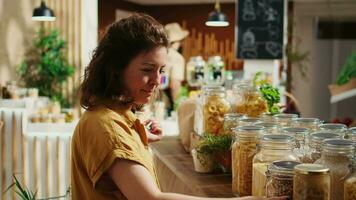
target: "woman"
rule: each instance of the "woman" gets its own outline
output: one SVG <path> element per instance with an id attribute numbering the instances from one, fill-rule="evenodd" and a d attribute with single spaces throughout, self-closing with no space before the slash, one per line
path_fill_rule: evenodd
<path id="1" fill-rule="evenodd" d="M 160 76 L 166 63 L 168 41 L 162 26 L 150 16 L 142 14 L 136 14 L 111 25 L 96 49 L 89 65 L 86 70 L 81 88 L 81 106 L 86 109 L 75 130 L 72 141 L 72 199 L 77 200 L 86 200 L 90 199 L 101 200 L 121 199 L 148 200 L 164 199 L 169 200 L 199 199 L 203 198 L 170 193 L 163 193 L 159 190 L 159 186 L 152 158 L 148 148 L 148 142 L 160 140 L 162 136 L 162 132 L 155 122 L 151 127 L 150 133 L 146 134 L 145 128 L 135 116 L 133 112 L 141 106 L 149 101 L 158 85 Z M 259 199 L 250 197 L 240 199 Z"/>

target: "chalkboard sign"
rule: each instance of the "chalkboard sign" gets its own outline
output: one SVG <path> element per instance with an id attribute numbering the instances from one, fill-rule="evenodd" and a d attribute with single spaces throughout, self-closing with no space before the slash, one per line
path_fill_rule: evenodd
<path id="1" fill-rule="evenodd" d="M 244 59 L 281 59 L 283 55 L 283 40 L 284 0 L 238 0 L 237 7 L 237 37 L 236 35 L 237 41 L 236 43 L 237 47 L 237 58 Z"/>

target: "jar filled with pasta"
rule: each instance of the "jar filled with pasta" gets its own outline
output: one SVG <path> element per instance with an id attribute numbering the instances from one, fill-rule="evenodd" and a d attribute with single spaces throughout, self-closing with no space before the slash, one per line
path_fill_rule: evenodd
<path id="1" fill-rule="evenodd" d="M 261 126 L 265 127 L 266 131 L 265 129 L 266 134 L 279 134 L 279 127 L 276 123 L 266 122 L 258 122 L 260 123 L 256 123 L 253 125 Z"/>
<path id="2" fill-rule="evenodd" d="M 204 71 L 206 64 L 202 57 L 200 56 L 194 56 L 193 58 L 192 56 L 187 64 L 187 79 L 189 86 L 194 87 L 200 87 L 203 85 L 204 81 Z"/>
<path id="3" fill-rule="evenodd" d="M 339 134 L 341 137 L 345 137 L 347 134 L 347 126 L 343 124 L 339 123 L 324 123 L 326 124 L 321 124 L 319 127 L 320 131 L 328 132 L 333 133 Z"/>
<path id="4" fill-rule="evenodd" d="M 219 56 L 212 56 L 208 58 L 208 63 L 207 63 L 204 75 L 205 83 L 209 85 L 223 85 L 225 80 L 225 69 L 224 67 L 225 65 L 221 57 Z"/>
<path id="5" fill-rule="evenodd" d="M 293 127 L 306 128 L 308 128 L 309 129 L 311 133 L 318 131 L 319 127 L 322 121 L 317 118 L 297 118 L 292 121 Z"/>
<path id="6" fill-rule="evenodd" d="M 224 115 L 229 111 L 230 107 L 230 105 L 226 99 L 226 95 L 224 87 L 214 87 L 210 88 L 206 88 L 203 95 L 203 133 L 206 134 L 212 134 L 214 135 L 223 134 L 224 129 Z"/>
<path id="7" fill-rule="evenodd" d="M 232 191 L 239 196 L 248 196 L 252 194 L 252 168 L 253 158 L 256 153 L 260 135 L 263 135 L 265 127 L 260 126 L 256 126 L 253 125 L 249 126 L 240 126 L 235 129 L 235 141 L 232 147 L 232 164 L 233 162 L 232 169 Z"/>
<path id="8" fill-rule="evenodd" d="M 294 143 L 294 137 L 287 135 L 264 135 L 260 141 L 261 145 L 261 150 L 254 156 L 253 161 L 252 184 L 253 182 L 252 191 L 252 195 L 262 197 L 266 195 L 265 193 L 266 179 L 266 174 L 268 167 L 272 162 L 280 160 L 291 161 L 299 161 L 299 159 L 293 151 Z"/>
<path id="9" fill-rule="evenodd" d="M 331 195 L 331 199 L 336 200 L 342 200 L 344 196 L 344 186 L 345 178 L 351 174 L 351 169 L 354 152 L 354 144 L 351 140 L 337 139 L 327 139 L 323 141 L 322 149 L 321 158 L 314 163 L 323 165 L 330 169 L 331 183 L 331 187 L 330 191 Z"/>
<path id="10" fill-rule="evenodd" d="M 289 127 L 281 129 L 282 134 L 290 135 L 290 136 L 294 137 L 295 146 L 294 147 L 294 151 L 302 162 L 304 162 L 305 157 L 307 153 L 309 150 L 308 143 L 309 133 L 309 129 L 305 128 L 298 128 Z"/>
<path id="11" fill-rule="evenodd" d="M 268 166 L 267 176 L 266 191 L 266 197 L 287 196 L 292 197 L 293 195 L 293 171 L 295 166 L 302 163 L 294 161 L 293 161 L 275 161 Z"/>
<path id="12" fill-rule="evenodd" d="M 292 121 L 298 118 L 298 115 L 296 114 L 285 113 L 281 113 L 279 114 L 275 114 L 273 117 L 273 121 L 279 125 L 279 126 L 284 127 L 291 127 L 292 125 Z"/>
<path id="13" fill-rule="evenodd" d="M 319 131 L 315 133 L 310 135 L 309 144 L 309 151 L 307 152 L 306 159 L 303 161 L 307 161 L 307 163 L 313 163 L 321 157 L 322 143 L 325 139 L 341 139 L 341 136 L 337 134 L 327 132 Z"/>
<path id="14" fill-rule="evenodd" d="M 237 127 L 239 123 L 239 120 L 245 118 L 245 116 L 243 114 L 239 113 L 226 113 L 224 116 L 224 134 L 227 135 L 234 135 L 234 131 L 233 129 Z"/>
<path id="15" fill-rule="evenodd" d="M 267 105 L 266 101 L 262 98 L 260 93 L 257 88 L 254 87 L 246 84 L 240 84 L 238 85 L 233 85 L 233 92 L 236 99 L 235 101 L 236 103 L 236 112 L 245 114 L 246 116 L 251 117 L 258 117 L 267 111 Z"/>
<path id="16" fill-rule="evenodd" d="M 329 168 L 322 165 L 316 164 L 301 164 L 294 167 L 293 188 L 293 200 L 335 200 L 331 196 L 332 192 L 330 190 L 330 179 Z"/>

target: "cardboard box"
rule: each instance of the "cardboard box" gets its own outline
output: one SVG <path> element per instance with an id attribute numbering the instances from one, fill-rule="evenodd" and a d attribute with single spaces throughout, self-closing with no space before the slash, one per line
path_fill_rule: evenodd
<path id="1" fill-rule="evenodd" d="M 345 92 L 349 90 L 354 89 L 356 88 L 356 78 L 351 79 L 348 83 L 347 83 L 343 85 L 337 85 L 333 84 L 328 86 L 329 90 L 331 94 L 331 96 L 332 96 Z"/>

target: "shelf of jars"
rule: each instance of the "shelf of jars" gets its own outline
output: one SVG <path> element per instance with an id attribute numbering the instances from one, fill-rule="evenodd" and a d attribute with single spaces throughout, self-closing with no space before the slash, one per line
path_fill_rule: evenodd
<path id="1" fill-rule="evenodd" d="M 355 199 L 356 184 L 354 156 L 356 136 L 356 128 L 352 128 L 340 123 L 325 123 L 321 120 L 316 118 L 304 118 L 292 113 L 281 113 L 279 101 L 280 95 L 273 86 L 263 83 L 259 85 L 251 82 L 244 81 L 233 83 L 230 88 L 224 86 L 224 76 L 220 76 L 224 69 L 223 64 L 217 59 L 212 59 L 210 67 L 200 58 L 195 58 L 188 65 L 188 84 L 200 89 L 196 102 L 196 109 L 189 112 L 195 112 L 193 131 L 201 137 L 190 153 L 193 158 L 195 171 L 202 173 L 214 173 L 218 167 L 221 172 L 231 174 L 232 192 L 237 196 L 258 196 L 262 197 L 283 196 L 289 196 L 295 199 L 343 199 L 348 200 Z"/>

